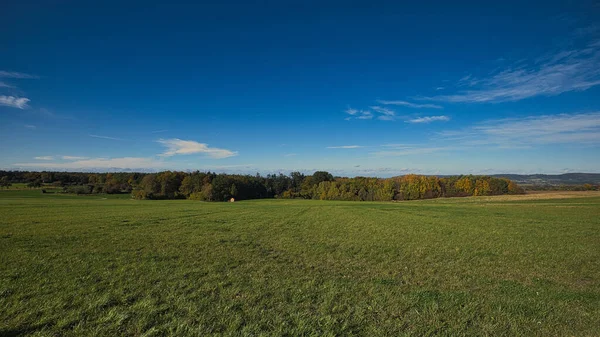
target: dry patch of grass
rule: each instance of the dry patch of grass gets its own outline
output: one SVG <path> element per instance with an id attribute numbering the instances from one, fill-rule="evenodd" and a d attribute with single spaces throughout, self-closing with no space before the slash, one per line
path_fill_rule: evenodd
<path id="1" fill-rule="evenodd" d="M 558 199 L 577 198 L 596 197 L 600 197 L 600 191 L 530 191 L 525 194 L 521 195 L 501 195 L 497 196 L 475 197 L 471 197 L 483 201 L 513 201 L 536 200 Z"/>

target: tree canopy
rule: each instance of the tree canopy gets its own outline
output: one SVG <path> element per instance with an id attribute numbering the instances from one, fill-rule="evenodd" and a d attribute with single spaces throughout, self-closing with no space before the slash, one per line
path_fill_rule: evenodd
<path id="1" fill-rule="evenodd" d="M 233 197 L 238 200 L 268 198 L 295 198 L 329 200 L 375 201 L 408 200 L 450 197 L 509 194 L 523 193 L 522 188 L 512 181 L 504 178 L 471 175 L 446 177 L 429 176 L 412 174 L 389 178 L 356 177 L 352 178 L 339 177 L 335 178 L 330 172 L 318 171 L 311 175 L 293 171 L 289 176 L 284 174 L 252 175 L 218 174 L 210 172 L 190 172 L 168 171 L 156 173 L 93 173 L 0 171 L 0 180 L 3 186 L 13 183 L 26 183 L 30 187 L 40 187 L 46 184 L 63 187 L 65 191 L 79 194 L 98 193 L 131 193 L 135 199 L 190 199 L 208 201 L 226 201 Z"/>

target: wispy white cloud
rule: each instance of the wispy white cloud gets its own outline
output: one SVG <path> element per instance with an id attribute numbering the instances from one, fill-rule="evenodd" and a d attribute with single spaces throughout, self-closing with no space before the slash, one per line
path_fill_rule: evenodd
<path id="1" fill-rule="evenodd" d="M 356 109 L 355 109 L 348 107 L 344 112 L 348 114 L 353 116 L 357 114 L 359 111 Z"/>
<path id="2" fill-rule="evenodd" d="M 5 82 L 0 81 L 0 88 L 15 88 L 15 87 Z"/>
<path id="3" fill-rule="evenodd" d="M 1 95 L 0 98 L 0 105 L 2 105 L 16 108 L 20 109 L 24 109 L 28 107 L 27 103 L 31 100 L 30 99 L 22 97 L 20 98 L 12 96 L 7 96 Z"/>
<path id="4" fill-rule="evenodd" d="M 158 142 L 165 146 L 168 149 L 160 156 L 166 157 L 176 155 L 184 155 L 200 153 L 200 154 L 204 154 L 212 158 L 219 159 L 235 156 L 238 154 L 237 152 L 218 148 L 210 148 L 207 144 L 194 141 L 184 140 L 173 138 L 175 139 L 159 139 Z"/>
<path id="5" fill-rule="evenodd" d="M 355 118 L 363 120 L 369 120 L 373 118 L 373 114 L 369 111 L 361 111 L 361 115 Z"/>
<path id="6" fill-rule="evenodd" d="M 432 116 L 420 117 L 412 119 L 405 121 L 408 123 L 429 123 L 437 121 L 449 121 L 450 117 L 441 115 L 443 116 Z"/>
<path id="7" fill-rule="evenodd" d="M 84 160 L 89 159 L 89 157 L 75 156 L 37 156 L 39 157 L 34 157 L 34 159 L 39 160 L 51 161 L 56 159 L 59 158 L 64 160 L 73 161 L 80 161 Z"/>
<path id="8" fill-rule="evenodd" d="M 413 108 L 425 108 L 440 109 L 444 108 L 442 106 L 434 104 L 421 104 L 415 103 L 399 100 L 378 100 L 376 101 L 380 104 L 386 105 L 390 105 L 403 106 Z"/>
<path id="9" fill-rule="evenodd" d="M 362 110 L 349 108 L 344 111 L 351 117 L 346 117 L 345 120 L 359 119 L 360 120 L 370 120 L 375 118 L 379 120 L 390 121 L 396 120 L 398 118 L 395 111 L 386 107 L 380 106 L 370 106 L 368 110 Z"/>
<path id="10" fill-rule="evenodd" d="M 163 163 L 150 158 L 130 157 L 122 157 L 120 158 L 95 158 L 84 160 L 79 160 L 67 162 L 46 162 L 42 163 L 38 162 L 30 163 L 15 163 L 13 166 L 24 168 L 64 169 L 137 169 L 158 168 L 163 166 Z"/>
<path id="11" fill-rule="evenodd" d="M 600 44 L 595 40 L 584 48 L 575 50 L 564 50 L 557 53 L 547 55 L 530 62 L 526 65 L 515 65 L 492 74 L 488 77 L 478 78 L 468 75 L 459 80 L 458 85 L 471 87 L 471 89 L 460 91 L 456 94 L 427 97 L 422 98 L 426 100 L 459 103 L 475 103 L 516 101 L 537 96 L 553 96 L 572 91 L 583 91 L 600 84 Z"/>
<path id="12" fill-rule="evenodd" d="M 391 121 L 395 120 L 397 119 L 396 112 L 393 110 L 385 107 L 379 106 L 372 106 L 369 108 L 379 114 L 377 117 L 378 120 Z"/>
<path id="13" fill-rule="evenodd" d="M 97 135 L 93 134 L 89 134 L 90 137 L 103 139 L 116 140 L 121 141 L 125 139 L 113 137 L 107 136 Z"/>
<path id="14" fill-rule="evenodd" d="M 25 124 L 24 127 L 28 129 L 35 130 L 37 127 L 35 125 Z"/>
<path id="15" fill-rule="evenodd" d="M 25 79 L 39 79 L 39 76 L 24 73 L 8 71 L 0 71 L 0 78 L 6 78 Z"/>
<path id="16" fill-rule="evenodd" d="M 385 107 L 377 106 L 371 106 L 370 108 L 375 111 L 383 115 L 390 116 L 394 116 L 396 115 L 395 111 Z"/>
<path id="17" fill-rule="evenodd" d="M 244 168 L 251 168 L 255 167 L 255 164 L 238 164 L 236 165 L 223 165 L 203 166 L 204 169 L 225 169 Z"/>
<path id="18" fill-rule="evenodd" d="M 413 155 L 417 155 L 428 154 L 436 152 L 445 151 L 455 150 L 455 147 L 408 147 L 402 146 L 404 147 L 393 148 L 389 150 L 377 151 L 370 153 L 372 155 L 378 157 L 391 157 Z"/>
<path id="19" fill-rule="evenodd" d="M 326 148 L 329 149 L 351 149 L 362 148 L 366 146 L 354 145 L 345 145 L 343 146 L 330 146 Z"/>
<path id="20" fill-rule="evenodd" d="M 380 145 L 381 147 L 394 148 L 413 148 L 419 146 L 416 144 L 411 144 L 395 143 L 392 143 L 388 144 L 384 144 Z"/>
<path id="21" fill-rule="evenodd" d="M 371 111 L 365 110 L 359 110 L 348 107 L 344 112 L 347 114 L 351 116 L 344 119 L 346 120 L 357 119 L 364 120 L 368 120 L 373 118 L 373 114 Z"/>
<path id="22" fill-rule="evenodd" d="M 474 78 L 473 75 L 469 74 L 468 74 L 459 79 L 457 83 L 460 86 L 472 86 L 477 84 L 481 82 L 481 80 L 479 79 Z"/>
<path id="23" fill-rule="evenodd" d="M 600 144 L 600 112 L 565 114 L 535 116 L 487 121 L 466 129 L 455 131 L 447 131 L 439 133 L 443 141 L 452 141 L 467 145 L 492 145 L 507 148 L 520 148 L 548 144 L 576 144 L 580 145 L 593 144 Z"/>

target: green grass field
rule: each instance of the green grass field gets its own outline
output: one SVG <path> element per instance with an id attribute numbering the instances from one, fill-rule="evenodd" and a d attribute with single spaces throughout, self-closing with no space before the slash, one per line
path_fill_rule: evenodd
<path id="1" fill-rule="evenodd" d="M 485 198 L 447 199 L 394 203 L 287 200 L 264 200 L 229 203 L 207 203 L 183 200 L 167 201 L 135 201 L 126 196 L 96 196 L 44 195 L 37 191 L 0 191 L 0 336 L 27 335 L 49 336 L 58 335 L 103 336 L 133 335 L 326 336 L 470 335 L 475 336 L 600 336 L 600 198 L 518 200 Z"/>

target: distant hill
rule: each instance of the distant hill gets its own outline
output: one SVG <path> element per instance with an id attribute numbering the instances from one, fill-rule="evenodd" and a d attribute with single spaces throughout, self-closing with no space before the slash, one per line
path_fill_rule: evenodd
<path id="1" fill-rule="evenodd" d="M 600 184 L 600 173 L 568 173 L 557 175 L 535 174 L 528 175 L 510 174 L 502 174 L 492 175 L 495 177 L 502 177 L 507 178 L 520 184 L 543 185 L 570 185 L 593 184 Z"/>

